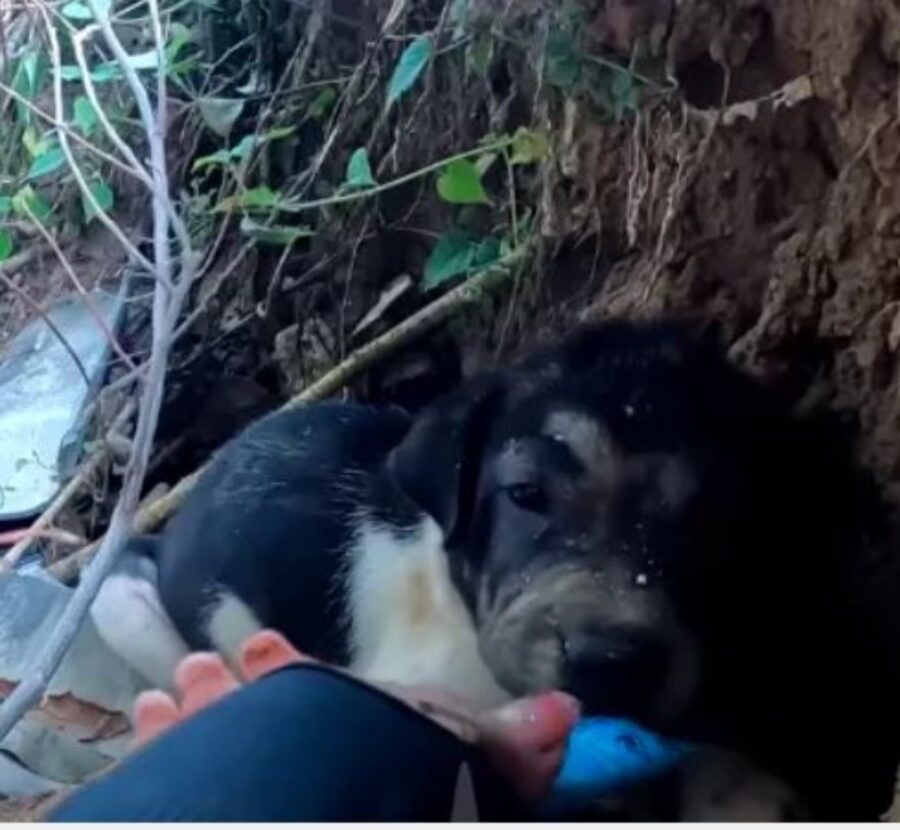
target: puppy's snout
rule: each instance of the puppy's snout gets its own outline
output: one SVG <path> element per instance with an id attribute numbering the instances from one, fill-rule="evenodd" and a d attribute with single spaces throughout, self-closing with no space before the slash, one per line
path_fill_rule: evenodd
<path id="1" fill-rule="evenodd" d="M 610 632 L 576 631 L 563 639 L 566 687 L 590 709 L 606 714 L 637 714 L 650 709 L 663 687 L 668 670 L 668 655 L 663 643 L 641 631 L 618 630 Z"/>

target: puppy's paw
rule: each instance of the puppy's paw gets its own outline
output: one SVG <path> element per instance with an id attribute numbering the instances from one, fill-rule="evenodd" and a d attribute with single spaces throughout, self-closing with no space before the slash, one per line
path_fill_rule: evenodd
<path id="1" fill-rule="evenodd" d="M 723 752 L 703 752 L 686 764 L 683 770 L 679 820 L 690 822 L 788 822 L 805 820 L 808 815 L 807 809 L 793 789 L 780 779 L 766 772 L 740 756 Z"/>

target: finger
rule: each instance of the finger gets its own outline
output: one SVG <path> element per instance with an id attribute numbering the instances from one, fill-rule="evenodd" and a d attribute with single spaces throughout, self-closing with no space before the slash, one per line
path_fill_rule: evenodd
<path id="1" fill-rule="evenodd" d="M 404 686 L 392 683 L 382 682 L 373 685 L 406 705 L 421 715 L 428 718 L 454 734 L 458 738 L 467 743 L 477 743 L 479 735 L 479 726 L 474 719 L 472 706 L 459 696 L 451 692 L 431 687 L 421 686 Z"/>
<path id="2" fill-rule="evenodd" d="M 284 636 L 274 630 L 264 630 L 247 638 L 242 645 L 239 660 L 240 668 L 245 680 L 252 681 L 284 667 L 306 662 L 316 662 L 294 648 Z"/>
<path id="3" fill-rule="evenodd" d="M 191 715 L 217 701 L 238 687 L 238 682 L 219 656 L 211 653 L 194 653 L 183 659 L 179 664 L 175 673 L 175 683 L 181 694 L 180 712 L 183 718 Z"/>
<path id="4" fill-rule="evenodd" d="M 153 690 L 140 693 L 134 704 L 135 734 L 134 746 L 142 746 L 166 731 L 178 722 L 180 715 L 177 703 L 169 694 L 158 690 Z"/>
<path id="5" fill-rule="evenodd" d="M 528 798 L 537 798 L 549 790 L 562 763 L 569 735 L 580 718 L 580 706 L 575 699 L 563 693 L 553 692 L 533 698 L 519 700 L 480 716 L 478 720 L 479 726 L 480 744 L 500 768 L 505 771 L 522 795 Z"/>

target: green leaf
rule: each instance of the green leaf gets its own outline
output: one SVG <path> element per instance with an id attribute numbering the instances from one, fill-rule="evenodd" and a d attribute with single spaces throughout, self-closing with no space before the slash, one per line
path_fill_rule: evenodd
<path id="1" fill-rule="evenodd" d="M 278 140 L 290 136 L 297 130 L 293 127 L 281 127 L 271 129 L 259 138 L 254 134 L 245 135 L 234 147 L 220 150 L 212 154 L 196 159 L 192 167 L 192 171 L 196 172 L 206 167 L 216 165 L 226 166 L 237 161 L 242 161 L 249 157 L 257 146 L 265 142 Z"/>
<path id="2" fill-rule="evenodd" d="M 34 179 L 48 175 L 60 169 L 65 163 L 65 156 L 61 148 L 57 146 L 53 146 L 34 158 L 29 168 L 28 175 L 28 179 Z"/>
<path id="3" fill-rule="evenodd" d="M 78 96 L 73 103 L 73 119 L 74 123 L 79 129 L 86 136 L 91 134 L 98 121 L 96 113 L 93 106 L 87 97 L 83 96 Z"/>
<path id="4" fill-rule="evenodd" d="M 552 29 L 548 35 L 546 44 L 545 63 L 546 78 L 552 85 L 565 89 L 570 89 L 578 82 L 581 72 L 581 66 L 574 38 L 570 33 L 559 29 Z"/>
<path id="5" fill-rule="evenodd" d="M 28 184 L 19 190 L 12 198 L 12 207 L 15 214 L 23 219 L 29 219 L 33 216 L 43 223 L 50 215 L 52 208 L 43 197 Z"/>
<path id="6" fill-rule="evenodd" d="M 550 148 L 547 137 L 543 133 L 521 128 L 514 134 L 510 162 L 514 165 L 527 165 L 542 161 L 548 156 Z"/>
<path id="7" fill-rule="evenodd" d="M 44 54 L 36 50 L 28 50 L 18 62 L 11 84 L 16 93 L 27 101 L 34 102 L 40 93 L 44 78 L 46 74 L 46 62 Z M 21 123 L 27 125 L 32 123 L 33 113 L 18 99 L 15 103 L 18 118 Z"/>
<path id="8" fill-rule="evenodd" d="M 291 245 L 301 238 L 313 236 L 314 232 L 307 226 L 288 226 L 276 225 L 268 226 L 258 223 L 245 216 L 241 221 L 240 226 L 241 232 L 248 237 L 264 244 L 269 244 L 283 246 Z"/>
<path id="9" fill-rule="evenodd" d="M 254 134 L 245 136 L 233 147 L 220 150 L 212 154 L 196 159 L 192 167 L 194 173 L 209 166 L 218 165 L 226 166 L 234 162 L 243 160 L 251 154 L 259 142 Z"/>
<path id="10" fill-rule="evenodd" d="M 235 209 L 241 209 L 250 211 L 274 208 L 280 203 L 281 195 L 266 185 L 262 185 L 224 199 L 214 208 L 214 212 L 223 212 Z"/>
<path id="11" fill-rule="evenodd" d="M 470 4 L 470 0 L 453 0 L 450 12 L 450 20 L 453 25 L 453 40 L 459 40 L 465 35 L 468 18 Z"/>
<path id="12" fill-rule="evenodd" d="M 491 31 L 478 31 L 467 48 L 467 66 L 481 78 L 486 78 L 494 57 L 494 39 Z"/>
<path id="13" fill-rule="evenodd" d="M 433 48 L 431 39 L 426 35 L 422 35 L 413 40 L 401 55 L 390 80 L 387 93 L 387 106 L 389 107 L 413 86 L 431 58 Z"/>
<path id="14" fill-rule="evenodd" d="M 100 180 L 89 185 L 89 190 L 99 206 L 103 211 L 108 213 L 114 207 L 114 193 L 111 187 L 104 181 Z M 82 198 L 82 204 L 85 222 L 88 223 L 98 214 L 93 205 L 83 193 Z"/>
<path id="15" fill-rule="evenodd" d="M 333 105 L 337 99 L 337 91 L 332 87 L 325 87 L 314 97 L 307 108 L 305 116 L 316 121 L 322 121 L 327 117 L 331 110 Z"/>
<path id="16" fill-rule="evenodd" d="M 500 254 L 500 241 L 493 237 L 479 239 L 459 229 L 453 229 L 440 238 L 425 265 L 423 281 L 423 287 L 427 290 L 435 287 L 453 278 L 468 274 L 476 268 L 483 267 L 497 260 Z"/>
<path id="17" fill-rule="evenodd" d="M 245 135 L 230 151 L 230 155 L 233 160 L 242 161 L 249 157 L 259 143 L 257 136 L 254 134 Z"/>
<path id="18" fill-rule="evenodd" d="M 98 65 L 96 68 L 90 70 L 90 78 L 95 83 L 105 83 L 122 78 L 122 71 L 118 64 L 114 62 L 109 62 Z M 68 82 L 74 82 L 81 81 L 83 76 L 80 68 L 76 65 L 60 65 L 60 75 L 63 81 Z"/>
<path id="19" fill-rule="evenodd" d="M 458 159 L 445 166 L 437 181 L 437 190 L 439 195 L 443 200 L 452 204 L 488 204 L 490 200 L 483 186 L 478 169 L 472 162 L 466 159 Z"/>
<path id="20" fill-rule="evenodd" d="M 9 258 L 13 251 L 14 247 L 13 238 L 11 232 L 7 229 L 0 229 L 0 262 L 1 262 Z"/>
<path id="21" fill-rule="evenodd" d="M 155 48 L 138 54 L 129 55 L 127 59 L 128 64 L 135 70 L 154 70 L 158 68 L 159 62 L 159 57 Z"/>
<path id="22" fill-rule="evenodd" d="M 9 216 L 13 206 L 13 201 L 11 197 L 7 196 L 0 196 L 0 219 L 3 219 Z"/>
<path id="23" fill-rule="evenodd" d="M 88 3 L 77 0 L 74 0 L 64 5 L 61 11 L 62 15 L 70 20 L 81 21 L 93 21 L 95 18 L 92 9 Z M 95 0 L 95 4 L 102 19 L 108 18 L 111 5 L 111 0 Z"/>
<path id="24" fill-rule="evenodd" d="M 273 141 L 288 137 L 296 133 L 296 127 L 290 127 L 284 126 L 270 129 L 263 134 L 263 138 L 267 141 Z"/>
<path id="25" fill-rule="evenodd" d="M 43 154 L 51 145 L 51 140 L 41 136 L 33 126 L 25 127 L 22 136 L 22 143 L 30 157 L 33 158 Z"/>
<path id="26" fill-rule="evenodd" d="M 364 147 L 360 147 L 351 155 L 348 165 L 344 185 L 352 189 L 373 187 L 377 185 L 371 167 L 368 151 Z"/>
<path id="27" fill-rule="evenodd" d="M 170 24 L 170 37 L 169 41 L 166 45 L 165 50 L 167 64 L 171 65 L 175 63 L 183 47 L 191 41 L 192 35 L 191 30 L 182 23 L 175 21 Z"/>
<path id="28" fill-rule="evenodd" d="M 94 15 L 88 6 L 83 3 L 73 0 L 62 7 L 61 12 L 63 16 L 71 20 L 90 21 L 94 20 Z"/>
<path id="29" fill-rule="evenodd" d="M 201 116 L 207 126 L 218 135 L 224 138 L 228 138 L 235 123 L 242 113 L 244 108 L 244 101 L 239 99 L 221 98 L 211 98 L 201 98 L 198 103 Z"/>
<path id="30" fill-rule="evenodd" d="M 280 201 L 280 194 L 274 191 L 267 186 L 263 185 L 245 191 L 239 196 L 238 205 L 241 207 L 250 209 L 267 208 L 275 207 Z"/>
<path id="31" fill-rule="evenodd" d="M 197 158 L 192 165 L 192 171 L 197 172 L 207 167 L 219 165 L 224 166 L 229 164 L 234 160 L 233 150 L 223 149 L 211 154 Z"/>
<path id="32" fill-rule="evenodd" d="M 624 69 L 615 72 L 611 85 L 614 115 L 620 121 L 626 112 L 636 110 L 639 103 L 639 88 L 632 73 Z"/>

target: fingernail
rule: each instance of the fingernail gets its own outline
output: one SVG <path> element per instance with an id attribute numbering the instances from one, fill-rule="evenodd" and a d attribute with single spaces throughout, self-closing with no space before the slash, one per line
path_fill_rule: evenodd
<path id="1" fill-rule="evenodd" d="M 580 719 L 582 710 L 581 705 L 574 697 L 562 692 L 551 692 L 528 698 L 524 698 L 514 701 L 500 710 L 501 717 L 509 722 L 532 723 L 547 719 L 555 720 L 561 717 L 573 724 Z"/>

